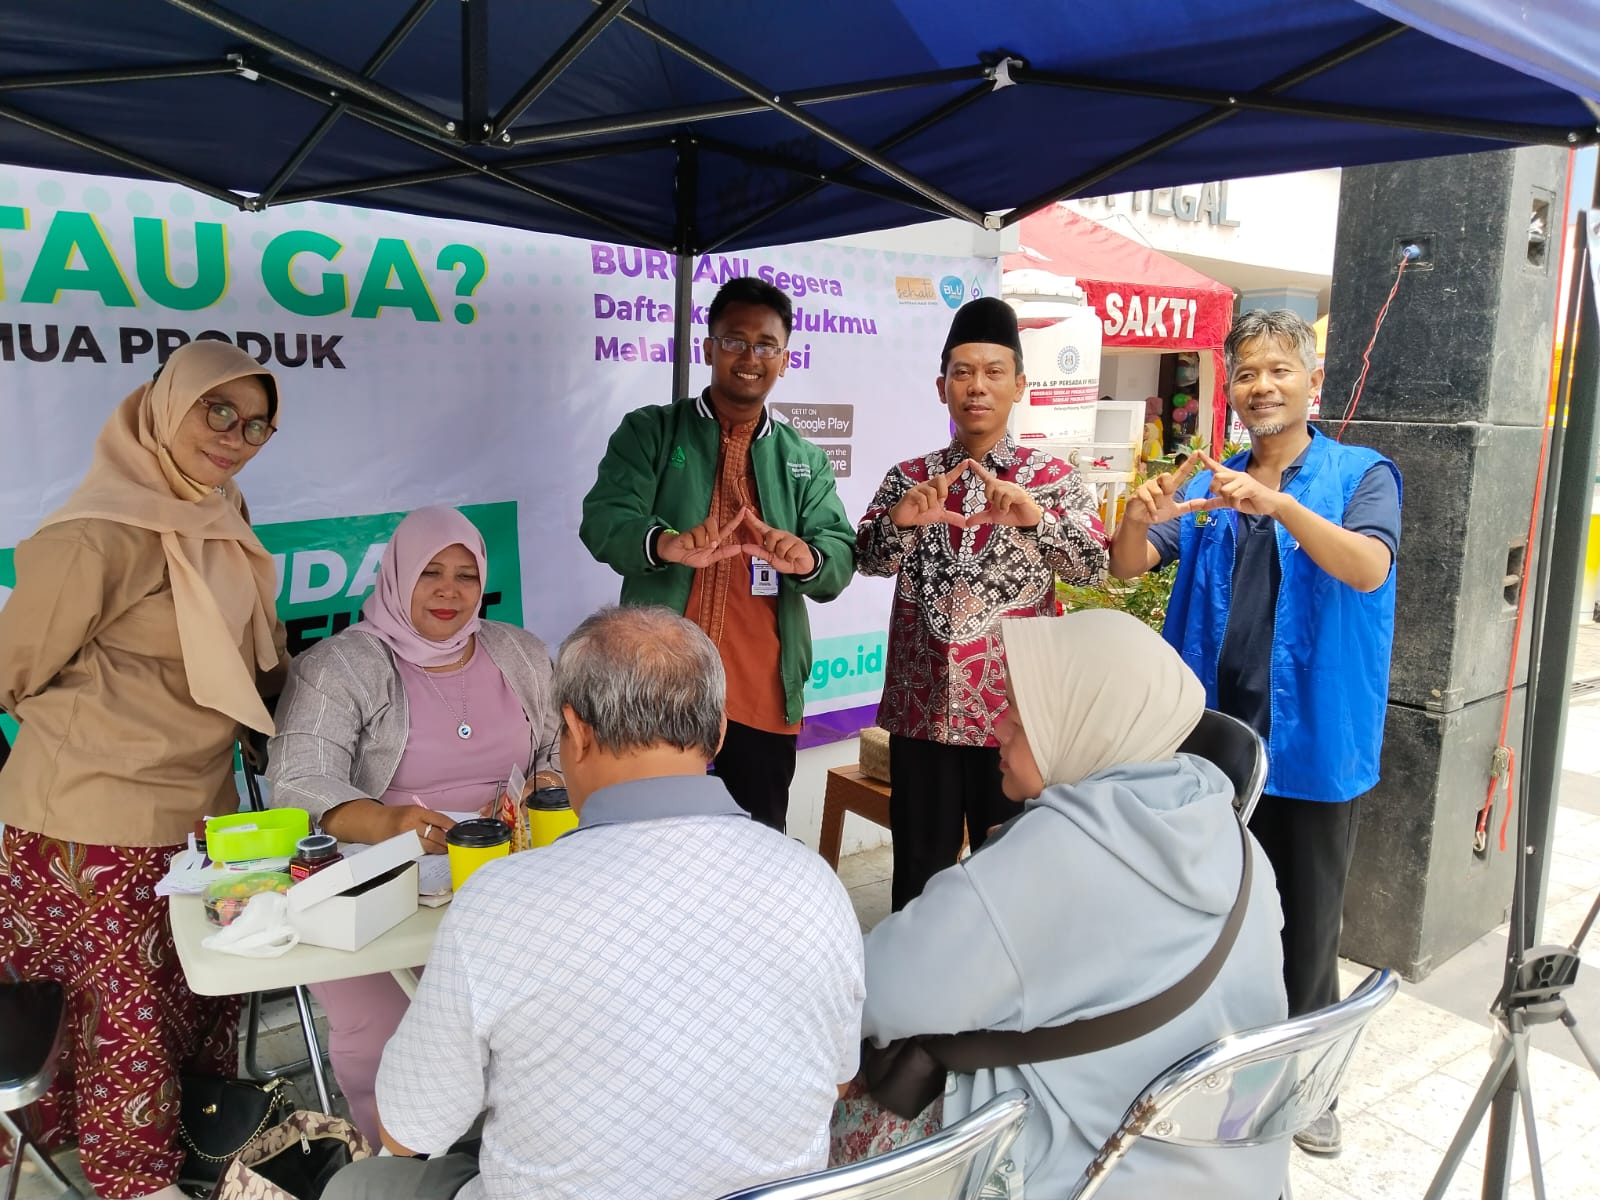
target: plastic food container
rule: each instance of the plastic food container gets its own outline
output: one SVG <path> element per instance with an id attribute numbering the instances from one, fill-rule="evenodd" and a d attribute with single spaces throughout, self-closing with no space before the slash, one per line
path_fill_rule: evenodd
<path id="1" fill-rule="evenodd" d="M 245 872 L 232 877 L 217 880 L 208 885 L 204 893 L 204 906 L 208 920 L 214 925 L 224 928 L 240 915 L 251 897 L 268 892 L 287 892 L 292 882 L 289 874 L 280 872 Z"/>
<path id="2" fill-rule="evenodd" d="M 207 855 L 213 862 L 228 863 L 268 858 L 288 859 L 295 855 L 297 841 L 310 833 L 309 815 L 304 809 L 280 808 L 257 812 L 248 812 L 210 818 L 206 822 Z"/>

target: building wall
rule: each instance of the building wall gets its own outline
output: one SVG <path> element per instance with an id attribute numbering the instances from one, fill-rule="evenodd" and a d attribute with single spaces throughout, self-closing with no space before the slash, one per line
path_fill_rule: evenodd
<path id="1" fill-rule="evenodd" d="M 1070 201 L 1072 210 L 1181 261 L 1241 292 L 1265 294 L 1286 292 L 1318 297 L 1320 311 L 1326 311 L 1328 285 L 1331 277 L 1337 217 L 1340 171 L 1328 170 L 1251 178 Z"/>

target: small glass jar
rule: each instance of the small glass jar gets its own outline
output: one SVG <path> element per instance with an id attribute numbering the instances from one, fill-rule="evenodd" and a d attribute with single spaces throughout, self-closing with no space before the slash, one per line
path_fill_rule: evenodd
<path id="1" fill-rule="evenodd" d="M 337 841 L 331 834 L 315 833 L 299 839 L 296 844 L 296 852 L 289 864 L 289 873 L 294 882 L 299 882 L 323 869 L 343 860 L 343 855 L 337 850 Z"/>

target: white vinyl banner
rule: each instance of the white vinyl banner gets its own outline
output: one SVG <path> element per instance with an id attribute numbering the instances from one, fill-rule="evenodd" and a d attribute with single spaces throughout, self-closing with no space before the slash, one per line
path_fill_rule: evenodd
<path id="1" fill-rule="evenodd" d="M 1028 386 L 1014 416 L 1015 436 L 1024 443 L 1094 442 L 1098 398 L 1102 342 L 1101 320 L 1093 308 L 1086 308 L 1046 325 L 1020 331 Z"/>
<path id="2" fill-rule="evenodd" d="M 586 613 L 617 598 L 619 579 L 589 557 L 577 537 L 581 504 L 611 433 L 627 410 L 671 399 L 673 259 L 659 251 L 317 203 L 247 214 L 175 186 L 0 166 L 0 604 L 14 582 L 11 548 L 62 502 L 88 466 L 95 435 L 111 410 L 177 346 L 195 337 L 226 338 L 270 365 L 281 382 L 280 432 L 239 477 L 261 537 L 280 562 L 279 606 L 296 649 L 349 624 L 372 585 L 383 546 L 402 513 L 425 504 L 461 505 L 485 532 L 490 558 L 488 615 L 527 626 L 554 646 Z M 945 443 L 950 429 L 934 388 L 951 310 L 970 297 L 999 293 L 996 260 L 936 258 L 821 243 L 707 256 L 695 260 L 692 389 L 709 382 L 699 354 L 706 308 L 722 281 L 748 273 L 779 285 L 796 304 L 789 369 L 769 398 L 774 414 L 828 450 L 846 511 L 857 520 L 890 464 Z M 811 607 L 817 649 L 808 713 L 872 704 L 881 689 L 890 584 L 858 578 L 836 602 Z"/>

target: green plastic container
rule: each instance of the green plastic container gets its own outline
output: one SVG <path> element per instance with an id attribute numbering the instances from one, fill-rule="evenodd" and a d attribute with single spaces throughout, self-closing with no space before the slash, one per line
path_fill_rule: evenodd
<path id="1" fill-rule="evenodd" d="M 269 858 L 289 858 L 294 855 L 297 841 L 310 832 L 309 814 L 304 810 L 295 808 L 275 808 L 261 812 L 247 812 L 211 818 L 206 821 L 207 856 L 214 862 L 230 863 Z"/>

